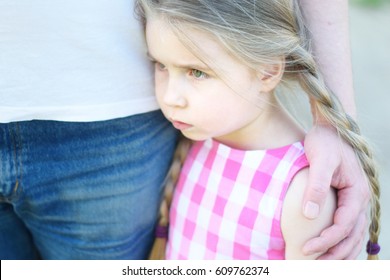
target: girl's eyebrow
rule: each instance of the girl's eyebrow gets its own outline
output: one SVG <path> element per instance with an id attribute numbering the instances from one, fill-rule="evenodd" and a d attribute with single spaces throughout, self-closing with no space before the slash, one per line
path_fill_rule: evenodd
<path id="1" fill-rule="evenodd" d="M 174 63 L 173 66 L 177 68 L 188 69 L 196 69 L 202 71 L 208 71 L 212 70 L 205 64 L 201 63 Z M 151 54 L 148 50 L 146 54 L 149 60 L 150 59 L 152 61 L 158 61 L 158 60 L 154 58 L 152 54 Z"/>

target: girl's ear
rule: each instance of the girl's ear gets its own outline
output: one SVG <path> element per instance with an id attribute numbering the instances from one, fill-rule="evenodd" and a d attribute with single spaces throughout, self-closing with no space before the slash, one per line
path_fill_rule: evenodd
<path id="1" fill-rule="evenodd" d="M 259 71 L 258 78 L 261 80 L 262 86 L 261 92 L 270 92 L 276 87 L 283 77 L 285 65 L 285 60 L 283 59 L 278 59 L 275 63 L 269 64 L 264 64 L 261 66 L 261 70 Z"/>

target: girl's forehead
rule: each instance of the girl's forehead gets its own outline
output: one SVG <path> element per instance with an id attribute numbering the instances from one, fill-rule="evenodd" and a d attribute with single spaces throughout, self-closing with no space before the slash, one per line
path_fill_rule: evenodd
<path id="1" fill-rule="evenodd" d="M 168 23 L 162 17 L 155 16 L 147 20 L 147 29 L 151 33 L 147 36 L 159 36 L 159 41 L 162 43 L 168 43 L 168 41 L 178 41 L 182 47 L 186 49 L 194 55 L 199 58 L 206 61 L 218 61 L 220 57 L 222 61 L 229 59 L 236 59 L 231 54 L 219 40 L 218 38 L 209 31 L 205 29 L 196 28 L 186 23 L 178 25 L 172 26 Z"/>

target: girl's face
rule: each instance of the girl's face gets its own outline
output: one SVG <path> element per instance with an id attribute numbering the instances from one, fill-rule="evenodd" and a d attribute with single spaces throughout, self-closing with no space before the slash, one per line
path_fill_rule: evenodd
<path id="1" fill-rule="evenodd" d="M 207 65 L 184 46 L 163 20 L 154 17 L 148 20 L 146 30 L 146 38 L 150 57 L 155 64 L 155 87 L 157 100 L 166 118 L 187 137 L 194 140 L 204 140 L 210 137 L 230 146 L 241 147 L 240 142 L 259 130 L 264 124 L 265 120 L 262 108 L 267 101 L 264 93 L 264 89 L 261 75 L 238 61 L 227 53 L 209 34 L 192 29 L 188 29 L 191 38 L 207 57 L 205 58 L 218 68 L 219 76 Z"/>

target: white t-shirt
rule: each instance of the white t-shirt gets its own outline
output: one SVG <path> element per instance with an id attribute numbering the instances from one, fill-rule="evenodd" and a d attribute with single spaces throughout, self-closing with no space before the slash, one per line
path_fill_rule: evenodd
<path id="1" fill-rule="evenodd" d="M 152 68 L 146 61 L 146 48 L 142 28 L 134 13 L 134 0 L 0 0 L 0 123 L 33 119 L 71 121 L 94 121 L 111 119 L 156 110 L 158 106 L 154 98 Z"/>

